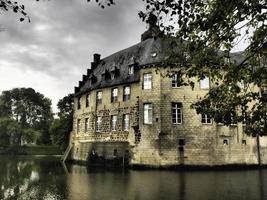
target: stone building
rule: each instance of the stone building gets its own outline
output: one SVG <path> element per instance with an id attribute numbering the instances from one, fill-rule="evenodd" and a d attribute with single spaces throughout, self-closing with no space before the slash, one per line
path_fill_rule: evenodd
<path id="1" fill-rule="evenodd" d="M 126 158 L 130 165 L 162 167 L 182 165 L 205 166 L 234 165 L 255 165 L 259 163 L 259 157 L 262 164 L 267 164 L 267 140 L 264 136 L 260 138 L 260 148 L 257 150 L 256 139 L 244 134 L 242 124 L 234 124 L 228 127 L 214 122 L 209 115 L 199 115 L 189 106 L 204 96 L 212 85 L 208 77 L 200 81 L 194 80 L 195 84 L 194 90 L 189 86 L 179 86 L 179 77 L 175 72 L 178 67 L 167 67 L 165 62 L 168 55 L 169 44 L 167 40 L 157 36 L 151 28 L 142 35 L 142 42 L 102 59 L 99 54 L 94 54 L 94 60 L 83 79 L 75 89 L 75 103 L 73 127 L 69 149 L 71 159 L 78 161 L 86 161 L 92 156 L 96 155 L 105 160 L 111 160 L 115 158 Z M 172 76 L 163 76 L 172 72 Z"/>

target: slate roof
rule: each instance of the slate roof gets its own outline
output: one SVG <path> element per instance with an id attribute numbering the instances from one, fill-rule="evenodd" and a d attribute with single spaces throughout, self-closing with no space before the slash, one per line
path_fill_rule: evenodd
<path id="1" fill-rule="evenodd" d="M 79 82 L 79 87 L 75 87 L 75 95 L 78 96 L 83 94 L 89 91 L 106 87 L 110 87 L 118 85 L 134 83 L 135 82 L 139 82 L 140 78 L 140 73 L 137 72 L 140 67 L 156 64 L 159 66 L 163 65 L 165 61 L 167 61 L 168 57 L 170 51 L 168 49 L 172 48 L 171 40 L 166 38 L 158 37 L 150 37 L 152 38 L 147 38 L 139 43 L 130 47 L 120 51 L 102 59 L 96 64 L 93 63 L 93 69 L 87 69 L 87 75 L 83 75 L 83 80 Z M 231 53 L 231 57 L 237 61 L 237 62 L 241 62 L 243 58 L 242 52 Z M 104 75 L 110 75 L 115 72 L 117 72 L 117 78 L 105 80 Z M 177 42 L 175 46 L 175 51 L 172 49 L 172 52 L 174 52 L 178 55 L 183 55 L 182 50 L 177 47 Z M 128 70 L 130 65 L 135 66 L 135 72 L 132 76 L 128 74 Z"/>
<path id="2" fill-rule="evenodd" d="M 117 85 L 126 84 L 135 82 L 139 82 L 140 77 L 139 73 L 134 73 L 134 75 L 128 75 L 128 68 L 130 65 L 134 65 L 137 71 L 139 67 L 148 65 L 164 63 L 164 62 L 168 57 L 168 49 L 170 46 L 168 39 L 158 38 L 149 38 L 137 44 L 126 49 L 120 51 L 100 60 L 96 67 L 89 72 L 84 78 L 79 87 L 75 93 L 76 95 L 80 95 L 92 90 L 100 88 L 109 87 Z M 116 70 L 119 72 L 119 75 L 112 80 L 104 80 L 103 75 L 106 73 L 111 73 Z M 92 84 L 91 80 L 94 75 L 96 78 L 96 82 Z"/>

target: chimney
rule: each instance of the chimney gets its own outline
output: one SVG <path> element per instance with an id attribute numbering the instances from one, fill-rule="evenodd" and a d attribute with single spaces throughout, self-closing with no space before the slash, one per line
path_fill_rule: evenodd
<path id="1" fill-rule="evenodd" d="M 90 67 L 91 70 L 95 69 L 96 65 L 94 62 L 91 62 L 91 69 Z"/>
<path id="2" fill-rule="evenodd" d="M 94 54 L 93 55 L 94 59 L 94 63 L 97 65 L 100 61 L 101 55 L 96 53 Z"/>
<path id="3" fill-rule="evenodd" d="M 87 78 L 87 75 L 83 75 L 82 80 L 82 82 L 85 82 Z"/>
<path id="4" fill-rule="evenodd" d="M 91 69 L 87 69 L 87 76 L 89 76 L 91 72 Z"/>
<path id="5" fill-rule="evenodd" d="M 78 93 L 79 91 L 79 87 L 74 87 L 74 93 Z"/>

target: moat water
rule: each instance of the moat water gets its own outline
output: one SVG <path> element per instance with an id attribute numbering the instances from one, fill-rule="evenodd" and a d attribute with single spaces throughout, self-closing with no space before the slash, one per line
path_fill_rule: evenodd
<path id="1" fill-rule="evenodd" d="M 31 157 L 22 157 L 0 156 L 0 199 L 23 199 L 27 200 L 31 199 L 60 200 L 66 199 L 73 200 L 267 200 L 267 169 L 258 170 L 212 171 L 187 171 L 147 170 L 139 171 L 135 170 L 121 171 L 88 170 L 85 166 L 73 165 L 63 166 L 60 162 L 58 157 L 43 157 L 39 156 Z"/>

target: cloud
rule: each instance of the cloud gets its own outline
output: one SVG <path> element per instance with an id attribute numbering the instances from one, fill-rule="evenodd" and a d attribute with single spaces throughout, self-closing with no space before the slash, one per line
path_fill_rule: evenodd
<path id="1" fill-rule="evenodd" d="M 8 80 L 12 87 L 19 87 L 27 82 L 27 86 L 35 87 L 37 84 L 34 74 L 38 74 L 39 79 L 41 77 L 51 81 L 40 81 L 40 83 L 46 83 L 38 86 L 46 95 L 59 94 L 63 96 L 67 93 L 73 92 L 72 89 L 66 92 L 66 88 L 73 88 L 88 68 L 92 59 L 92 54 L 96 52 L 106 56 L 122 49 L 130 46 L 140 41 L 141 33 L 145 31 L 145 26 L 137 16 L 138 10 L 142 9 L 143 5 L 141 0 L 137 1 L 129 0 L 117 1 L 117 5 L 102 9 L 94 3 L 89 3 L 85 0 L 68 0 L 32 1 L 24 0 L 20 2 L 25 4 L 26 9 L 31 18 L 31 23 L 24 22 L 20 24 L 18 16 L 10 12 L 3 14 L 0 23 L 6 31 L 0 33 L 1 46 L 0 47 L 0 63 L 1 77 L 3 74 L 3 68 L 12 77 L 12 72 L 16 71 L 17 77 L 21 79 L 19 85 L 17 81 Z M 2 84 L 4 79 L 0 80 L 0 91 L 4 90 L 8 87 L 8 83 Z M 18 70 L 22 73 L 28 73 L 27 80 L 23 80 L 26 76 L 18 76 Z M 57 88 L 52 86 L 57 84 Z M 56 91 L 51 92 L 51 88 Z M 55 99 L 53 96 L 49 98 Z"/>

